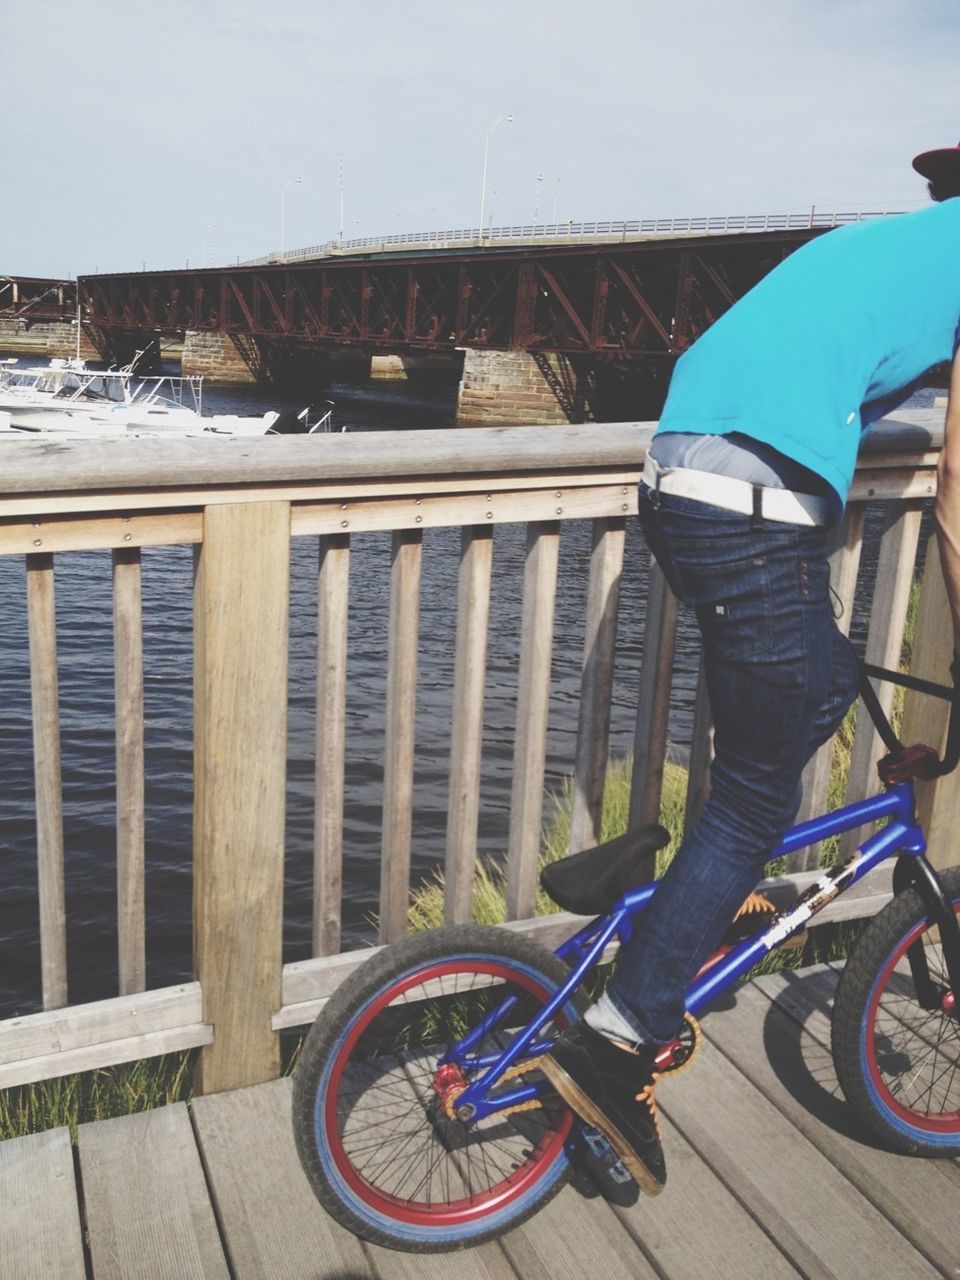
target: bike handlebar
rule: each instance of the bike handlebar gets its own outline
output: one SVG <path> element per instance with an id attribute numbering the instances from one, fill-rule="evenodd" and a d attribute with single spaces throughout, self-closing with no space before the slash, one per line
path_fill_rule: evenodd
<path id="1" fill-rule="evenodd" d="M 860 695 L 891 756 L 881 762 L 881 769 L 888 764 L 894 768 L 899 761 L 908 765 L 905 776 L 919 777 L 927 780 L 945 775 L 953 771 L 960 761 L 960 660 L 955 658 L 950 667 L 952 688 L 860 661 Z M 906 747 L 897 736 L 870 682 L 870 678 L 880 679 L 948 701 L 950 705 L 950 714 L 943 758 L 931 747 Z"/>

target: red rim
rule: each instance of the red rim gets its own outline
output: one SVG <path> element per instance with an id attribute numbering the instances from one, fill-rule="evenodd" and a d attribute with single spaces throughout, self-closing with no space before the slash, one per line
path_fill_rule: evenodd
<path id="1" fill-rule="evenodd" d="M 441 1227 L 462 1224 L 496 1211 L 522 1196 L 541 1176 L 542 1168 L 560 1154 L 572 1124 L 573 1114 L 566 1108 L 562 1111 L 560 1127 L 549 1130 L 533 1150 L 528 1160 L 511 1174 L 478 1196 L 445 1202 L 442 1208 L 429 1207 L 422 1202 L 405 1200 L 380 1190 L 358 1174 L 343 1146 L 336 1122 L 336 1105 L 343 1074 L 355 1045 L 377 1014 L 396 998 L 412 987 L 456 973 L 473 973 L 496 977 L 512 983 L 544 1002 L 553 994 L 529 975 L 496 962 L 473 959 L 439 963 L 413 973 L 386 988 L 363 1012 L 344 1041 L 333 1065 L 324 1110 L 324 1123 L 333 1160 L 344 1181 L 367 1205 L 389 1217 L 415 1225 Z M 556 1023 L 562 1030 L 567 1021 L 558 1015 Z"/>
<path id="2" fill-rule="evenodd" d="M 885 1106 L 890 1112 L 916 1129 L 935 1134 L 954 1134 L 960 1131 L 960 1109 L 933 1115 L 905 1107 L 892 1095 L 879 1067 L 876 1042 L 876 1018 L 881 999 L 893 970 L 911 946 L 927 928 L 928 921 L 921 921 L 911 930 L 891 956 L 874 985 L 873 992 L 867 1010 L 867 1032 L 865 1048 L 869 1075 Z"/>

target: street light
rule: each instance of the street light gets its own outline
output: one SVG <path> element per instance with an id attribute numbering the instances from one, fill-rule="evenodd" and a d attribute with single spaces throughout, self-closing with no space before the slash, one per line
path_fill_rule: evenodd
<path id="1" fill-rule="evenodd" d="M 500 117 L 486 127 L 484 149 L 482 175 L 479 226 L 481 245 L 483 240 L 483 232 L 485 207 L 485 197 L 489 146 L 490 136 L 499 124 L 504 123 L 504 117 Z M 508 114 L 505 118 L 507 124 L 512 123 L 512 114 Z"/>
<path id="2" fill-rule="evenodd" d="M 301 183 L 301 177 L 295 177 L 287 180 L 282 184 L 281 191 L 280 234 L 280 257 L 281 261 L 285 261 L 285 200 L 286 190 L 289 185 L 296 183 Z"/>

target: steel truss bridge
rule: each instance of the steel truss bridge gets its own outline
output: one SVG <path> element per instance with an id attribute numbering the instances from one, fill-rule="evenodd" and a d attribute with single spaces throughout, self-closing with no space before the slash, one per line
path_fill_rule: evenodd
<path id="1" fill-rule="evenodd" d="M 705 328 L 788 254 L 822 231 L 817 226 L 599 244 L 406 253 L 209 269 L 86 276 L 78 280 L 85 326 L 105 357 L 125 358 L 151 336 L 217 331 L 230 336 L 256 375 L 265 378 L 293 351 L 317 355 L 346 347 L 369 353 L 410 353 L 472 348 L 547 353 L 635 370 L 646 368 L 664 373 Z"/>
<path id="2" fill-rule="evenodd" d="M 27 325 L 76 320 L 77 291 L 75 282 L 33 277 L 12 277 L 0 274 L 0 320 L 18 321 Z"/>

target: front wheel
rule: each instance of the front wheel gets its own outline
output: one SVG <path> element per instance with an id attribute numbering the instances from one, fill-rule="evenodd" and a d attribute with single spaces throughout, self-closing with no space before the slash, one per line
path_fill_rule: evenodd
<path id="1" fill-rule="evenodd" d="M 897 895 L 866 929 L 847 963 L 838 987 L 832 1022 L 832 1050 L 838 1078 L 849 1105 L 873 1133 L 896 1151 L 931 1156 L 960 1155 L 960 1015 L 957 992 L 951 991 L 943 957 L 939 928 L 929 920 L 919 894 L 912 889 Z M 953 868 L 942 874 L 948 900 L 960 915 L 960 868 Z M 919 999 L 915 973 L 919 976 L 924 999 Z"/>
<path id="2" fill-rule="evenodd" d="M 507 930 L 467 925 L 433 930 L 407 938 L 377 955 L 341 985 L 315 1023 L 305 1042 L 294 1087 L 293 1124 L 299 1157 L 319 1201 L 332 1216 L 366 1240 L 414 1252 L 448 1251 L 494 1237 L 530 1216 L 562 1187 L 568 1174 L 567 1143 L 573 1115 L 555 1096 L 496 1112 L 475 1123 L 459 1118 L 455 1097 L 481 1072 L 466 1073 L 440 1060 L 472 1029 L 481 1028 L 470 1044 L 471 1058 L 498 1055 L 568 977 L 568 969 L 550 951 Z M 573 998 L 537 1037 L 540 1049 L 579 1016 Z M 543 1081 L 539 1071 L 521 1062 L 510 1075 L 508 1088 Z"/>

